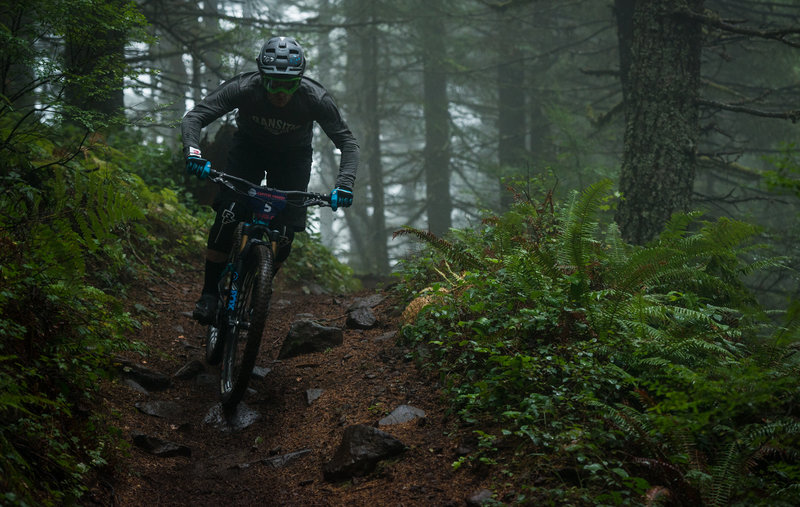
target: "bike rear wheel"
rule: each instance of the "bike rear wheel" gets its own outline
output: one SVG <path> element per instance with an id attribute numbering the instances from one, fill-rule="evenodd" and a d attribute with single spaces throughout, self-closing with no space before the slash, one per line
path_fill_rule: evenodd
<path id="1" fill-rule="evenodd" d="M 224 344 L 220 382 L 220 392 L 222 405 L 227 408 L 235 407 L 245 394 L 257 357 L 267 316 L 272 289 L 272 280 L 273 258 L 271 249 L 265 245 L 253 245 L 242 267 L 240 290 L 236 300 L 233 321 L 228 326 Z"/>

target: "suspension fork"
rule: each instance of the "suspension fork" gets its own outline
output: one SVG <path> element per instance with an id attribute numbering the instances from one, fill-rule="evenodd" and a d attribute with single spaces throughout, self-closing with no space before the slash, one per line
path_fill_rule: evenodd
<path id="1" fill-rule="evenodd" d="M 265 234 L 268 240 L 273 254 L 273 259 L 277 257 L 281 239 L 286 235 L 286 226 L 282 226 L 281 230 L 269 228 L 265 222 L 256 222 L 254 223 L 246 223 L 242 231 L 242 237 L 239 250 L 240 256 L 248 246 L 248 242 L 251 236 L 251 227 L 258 227 L 262 230 L 257 235 L 257 237 L 261 237 Z"/>
<path id="2" fill-rule="evenodd" d="M 228 299 L 228 305 L 225 312 L 232 312 L 235 310 L 240 292 L 240 274 L 242 266 L 242 258 L 238 257 L 234 262 L 231 268 L 231 274 L 232 278 L 230 286 L 230 293 Z M 232 313 L 228 313 L 229 326 L 233 321 Z"/>
<path id="3" fill-rule="evenodd" d="M 279 247 L 280 249 L 280 242 L 286 235 L 286 226 L 282 226 L 280 230 L 276 229 L 270 229 L 268 233 L 271 247 L 273 255 L 273 259 L 277 258 Z"/>
<path id="4" fill-rule="evenodd" d="M 240 295 L 240 289 L 242 281 L 240 277 L 244 264 L 244 259 L 248 256 L 247 248 L 248 250 L 251 237 L 255 232 L 256 238 L 260 232 L 256 229 L 255 231 L 251 230 L 255 227 L 265 225 L 259 222 L 253 223 L 245 222 L 242 228 L 242 235 L 238 251 L 238 255 L 235 257 L 231 266 L 232 278 L 230 289 L 231 292 L 228 301 L 228 305 L 226 309 L 229 312 L 234 312 Z M 229 325 L 232 325 L 235 318 L 232 313 L 229 313 Z"/>

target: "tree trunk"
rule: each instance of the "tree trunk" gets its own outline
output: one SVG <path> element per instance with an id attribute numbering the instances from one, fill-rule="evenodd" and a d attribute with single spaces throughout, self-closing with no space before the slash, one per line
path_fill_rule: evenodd
<path id="1" fill-rule="evenodd" d="M 358 273 L 370 273 L 375 271 L 372 246 L 374 232 L 368 208 L 371 201 L 370 194 L 372 190 L 369 177 L 365 177 L 365 171 L 369 171 L 366 136 L 370 125 L 363 88 L 365 70 L 364 65 L 367 59 L 361 56 L 367 50 L 364 46 L 368 39 L 363 32 L 368 29 L 369 15 L 369 0 L 347 0 L 343 5 L 348 24 L 348 40 L 353 41 L 345 46 L 347 63 L 345 77 L 347 92 L 345 98 L 351 103 L 354 114 L 348 116 L 346 120 L 356 136 L 362 150 L 359 174 L 356 183 L 354 203 L 344 214 L 351 237 L 349 265 Z"/>
<path id="2" fill-rule="evenodd" d="M 696 148 L 699 131 L 697 105 L 701 47 L 701 26 L 697 23 L 673 12 L 686 0 L 666 0 L 660 1 L 638 0 L 633 3 L 631 48 L 620 48 L 621 66 L 629 71 L 622 73 L 623 87 L 627 94 L 625 101 L 626 124 L 623 161 L 619 185 L 623 197 L 615 217 L 624 239 L 634 244 L 643 244 L 656 236 L 674 212 L 688 211 L 695 174 Z M 702 11 L 703 0 L 689 0 L 689 8 Z M 630 12 L 618 10 L 617 16 L 622 22 Z M 617 1 L 617 8 L 631 7 L 629 2 Z M 630 54 L 630 67 L 623 60 Z M 620 42 L 625 39 L 620 31 Z"/>
<path id="3" fill-rule="evenodd" d="M 445 51 L 447 46 L 444 41 L 444 24 L 440 15 L 435 13 L 422 18 L 420 27 L 423 58 L 425 141 L 423 166 L 426 179 L 426 207 L 429 231 L 440 236 L 448 232 L 451 227 L 452 202 L 450 192 L 450 137 L 447 86 L 445 67 L 446 56 Z"/>
<path id="4" fill-rule="evenodd" d="M 630 80 L 629 76 L 631 65 L 633 42 L 633 34 L 634 30 L 633 19 L 634 8 L 637 0 L 615 0 L 614 11 L 617 27 L 620 79 L 623 95 L 623 102 L 627 104 L 629 93 L 629 88 Z"/>
<path id="5" fill-rule="evenodd" d="M 370 224 L 370 249 L 372 253 L 372 265 L 375 274 L 384 275 L 390 273 L 389 265 L 385 216 L 383 176 L 380 141 L 380 125 L 378 95 L 379 88 L 378 83 L 378 49 L 377 24 L 371 23 L 360 32 L 360 40 L 363 74 L 363 79 L 361 89 L 365 129 L 363 144 L 363 158 L 369 178 L 372 213 Z M 375 19 L 374 13 L 375 3 L 369 2 L 370 20 Z"/>
<path id="6" fill-rule="evenodd" d="M 315 137 L 315 152 L 320 153 L 320 178 L 323 188 L 328 189 L 333 188 L 338 167 L 330 141 L 323 135 Z M 331 46 L 330 31 L 321 31 L 317 48 L 320 62 L 314 67 L 321 83 L 329 87 L 333 80 L 333 61 L 335 54 Z M 320 237 L 323 244 L 331 250 L 335 247 L 333 214 L 329 212 L 321 212 L 319 216 Z M 332 25 L 335 9 L 330 0 L 321 0 L 319 6 L 320 22 Z"/>
<path id="7" fill-rule="evenodd" d="M 186 94 L 189 77 L 183 58 L 184 47 L 169 34 L 161 35 L 159 42 L 150 45 L 150 54 L 154 61 L 159 61 L 163 71 L 153 78 L 153 86 L 151 95 L 144 97 L 146 110 L 151 112 L 158 119 L 154 131 L 162 137 L 165 144 L 176 150 L 180 150 L 180 139 L 169 125 L 179 122 L 186 111 Z"/>
<path id="8" fill-rule="evenodd" d="M 498 148 L 500 207 L 500 212 L 508 210 L 512 202 L 512 194 L 507 190 L 508 180 L 523 172 L 526 157 L 525 136 L 525 92 L 524 73 L 522 61 L 522 51 L 511 43 L 505 43 L 496 49 L 499 63 L 497 67 L 498 105 Z M 500 9 L 500 25 L 506 27 L 509 33 L 509 39 L 513 40 L 521 38 L 513 34 L 522 33 L 514 19 L 514 9 Z"/>
<path id="9" fill-rule="evenodd" d="M 25 58 L 10 47 L 0 53 L 0 94 L 14 110 L 21 111 L 35 105 L 36 99 L 34 91 L 37 84 L 32 58 Z M 0 23 L 6 30 L 6 36 L 12 40 L 18 39 L 32 46 L 38 34 L 35 31 L 35 25 L 31 23 L 29 6 L 24 2 L 18 0 L 10 3 L 7 8 L 0 10 Z M 0 112 L 4 112 L 7 104 L 1 104 Z"/>
<path id="10" fill-rule="evenodd" d="M 103 19 L 103 11 L 88 14 L 82 21 L 84 26 L 66 32 L 64 58 L 68 78 L 65 87 L 65 97 L 67 104 L 85 110 L 110 115 L 122 113 L 124 103 L 122 70 L 124 66 L 124 52 L 127 36 L 123 31 L 108 26 L 113 25 L 113 21 Z M 85 29 L 86 25 L 91 26 L 89 30 Z"/>

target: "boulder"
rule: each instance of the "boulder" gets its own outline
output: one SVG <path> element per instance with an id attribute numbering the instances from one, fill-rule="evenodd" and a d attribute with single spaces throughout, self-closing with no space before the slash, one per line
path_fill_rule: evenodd
<path id="1" fill-rule="evenodd" d="M 205 367 L 201 361 L 197 360 L 192 360 L 179 369 L 177 372 L 173 374 L 174 378 L 182 380 L 187 380 L 191 379 L 195 377 L 199 374 L 205 371 Z"/>
<path id="2" fill-rule="evenodd" d="M 260 413 L 250 408 L 245 403 L 239 403 L 233 411 L 226 411 L 219 402 L 211 408 L 204 418 L 203 423 L 215 427 L 224 433 L 227 433 L 244 430 L 259 421 L 262 417 Z"/>
<path id="3" fill-rule="evenodd" d="M 400 424 L 419 418 L 424 418 L 426 415 L 424 411 L 409 405 L 401 405 L 396 408 L 387 416 L 378 421 L 379 426 Z"/>
<path id="4" fill-rule="evenodd" d="M 168 389 L 172 383 L 170 377 L 161 373 L 154 371 L 125 359 L 117 359 L 117 363 L 120 368 L 120 373 L 123 379 L 130 379 L 148 391 L 159 391 Z"/>
<path id="5" fill-rule="evenodd" d="M 352 310 L 347 313 L 346 326 L 351 329 L 364 329 L 362 330 L 372 329 L 377 324 L 377 319 L 371 308 L 367 307 L 360 307 Z"/>
<path id="6" fill-rule="evenodd" d="M 385 296 L 381 294 L 375 294 L 362 298 L 356 298 L 347 309 L 348 313 L 349 312 L 359 308 L 372 308 L 376 306 L 382 302 L 385 298 Z"/>
<path id="7" fill-rule="evenodd" d="M 309 406 L 315 401 L 324 393 L 324 389 L 315 388 L 306 390 L 305 394 L 306 400 L 306 404 Z"/>
<path id="8" fill-rule="evenodd" d="M 155 400 L 151 401 L 139 402 L 134 405 L 138 410 L 145 414 L 152 416 L 169 419 L 175 419 L 180 417 L 184 413 L 184 409 L 179 403 L 172 401 L 166 401 Z"/>
<path id="9" fill-rule="evenodd" d="M 334 327 L 327 327 L 310 320 L 300 320 L 293 323 L 284 341 L 277 359 L 284 359 L 304 354 L 324 351 L 328 349 L 342 344 L 343 340 L 343 334 L 342 329 Z"/>
<path id="10" fill-rule="evenodd" d="M 191 449 L 183 445 L 163 440 L 159 438 L 141 433 L 134 433 L 132 437 L 134 445 L 151 454 L 162 457 L 184 456 L 191 457 Z"/>
<path id="11" fill-rule="evenodd" d="M 350 426 L 345 429 L 342 440 L 331 461 L 325 465 L 323 471 L 325 479 L 333 482 L 347 480 L 353 477 L 366 475 L 374 470 L 379 461 L 393 457 L 403 452 L 406 448 L 403 443 L 390 435 L 373 427 L 361 424 Z"/>
<path id="12" fill-rule="evenodd" d="M 270 467 L 275 469 L 284 467 L 302 457 L 313 452 L 309 449 L 305 449 L 281 455 L 262 459 L 261 462 Z"/>

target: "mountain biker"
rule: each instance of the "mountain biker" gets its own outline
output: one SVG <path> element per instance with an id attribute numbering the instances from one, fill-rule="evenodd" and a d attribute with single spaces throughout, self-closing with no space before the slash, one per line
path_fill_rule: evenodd
<path id="1" fill-rule="evenodd" d="M 257 59 L 258 70 L 240 74 L 225 82 L 206 97 L 184 116 L 181 127 L 187 172 L 203 179 L 209 175 L 211 163 L 203 158 L 199 146 L 201 129 L 230 111 L 237 109 L 236 118 L 237 127 L 228 156 L 228 173 L 246 179 L 254 184 L 261 184 L 266 170 L 267 185 L 284 190 L 307 190 L 311 171 L 313 122 L 317 122 L 341 153 L 340 164 L 335 186 L 331 193 L 333 210 L 352 205 L 354 183 L 359 160 L 359 146 L 331 96 L 321 84 L 305 76 L 306 60 L 302 47 L 293 37 L 273 37 L 264 43 Z M 203 325 L 211 323 L 215 315 L 218 296 L 217 283 L 226 264 L 236 223 L 248 217 L 246 203 L 241 196 L 228 189 L 222 189 L 215 199 L 213 206 L 217 214 L 208 236 L 203 289 L 192 316 Z M 306 208 L 289 208 L 283 210 L 271 223 L 285 228 L 289 242 L 280 246 L 275 261 L 277 267 L 288 257 L 295 232 L 305 230 Z"/>

